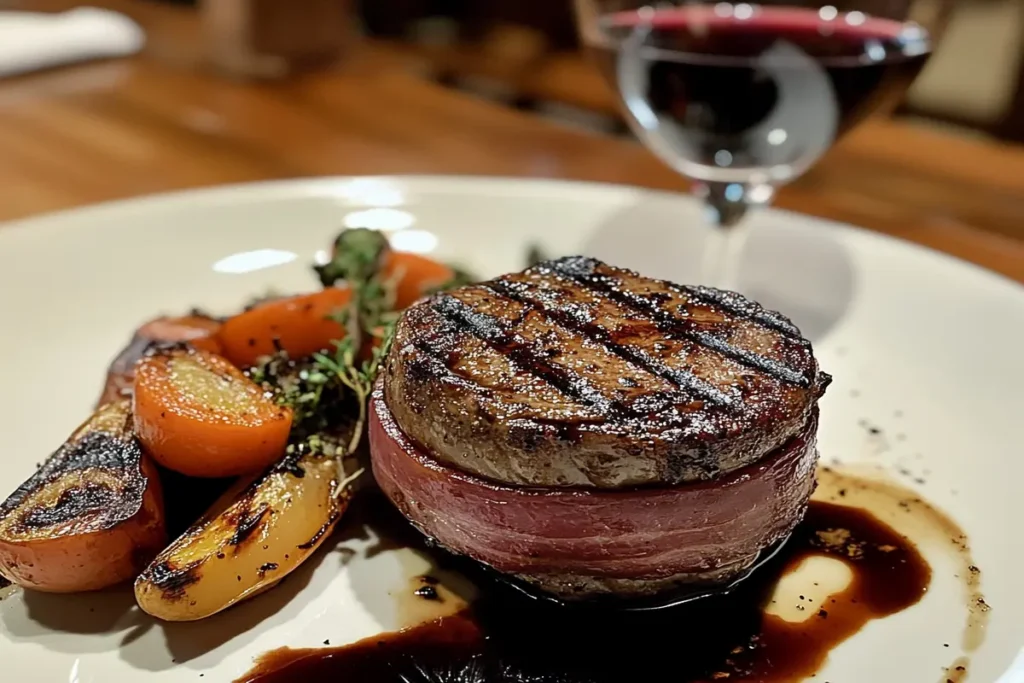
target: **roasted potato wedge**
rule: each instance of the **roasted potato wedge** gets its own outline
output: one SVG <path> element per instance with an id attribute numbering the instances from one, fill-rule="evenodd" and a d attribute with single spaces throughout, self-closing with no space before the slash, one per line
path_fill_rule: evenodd
<path id="1" fill-rule="evenodd" d="M 100 589 L 134 577 L 167 542 L 161 490 L 156 468 L 142 449 L 134 433 L 128 400 L 120 400 L 101 407 L 23 484 L 0 505 L 0 575 L 24 587 L 48 592 L 70 592 Z"/>
<path id="2" fill-rule="evenodd" d="M 202 619 L 223 610 L 272 586 L 308 558 L 329 535 L 347 507 L 348 495 L 336 495 L 339 484 L 338 461 L 333 457 L 304 453 L 300 451 L 289 455 L 260 476 L 241 482 L 226 493 L 203 518 L 156 557 L 135 582 L 137 604 L 147 613 L 167 621 L 188 621 Z"/>

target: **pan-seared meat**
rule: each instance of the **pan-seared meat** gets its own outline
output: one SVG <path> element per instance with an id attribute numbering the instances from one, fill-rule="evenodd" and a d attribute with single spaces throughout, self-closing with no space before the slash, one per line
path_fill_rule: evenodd
<path id="1" fill-rule="evenodd" d="M 810 345 L 788 319 L 734 293 L 655 280 L 587 258 L 571 257 L 542 263 L 526 271 L 431 297 L 408 309 L 399 323 L 384 377 L 385 398 L 397 424 L 420 447 L 439 460 L 467 472 L 511 485 L 617 488 L 708 480 L 753 463 L 801 432 L 830 379 L 819 370 Z"/>
<path id="2" fill-rule="evenodd" d="M 688 584 L 723 584 L 742 576 L 766 548 L 785 538 L 802 518 L 815 484 L 817 401 L 831 379 L 819 370 L 809 344 L 788 320 L 735 293 L 652 280 L 587 258 L 573 257 L 540 264 L 526 271 L 430 297 L 407 310 L 397 326 L 394 344 L 370 406 L 370 447 L 375 476 L 383 491 L 415 526 L 441 544 L 563 599 L 658 597 Z"/>

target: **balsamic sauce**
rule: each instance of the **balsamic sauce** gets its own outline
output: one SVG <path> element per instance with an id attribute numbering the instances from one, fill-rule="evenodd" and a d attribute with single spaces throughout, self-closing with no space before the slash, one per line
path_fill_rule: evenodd
<path id="1" fill-rule="evenodd" d="M 814 501 L 805 519 L 782 550 L 772 560 L 730 594 L 711 597 L 683 606 L 650 612 L 558 606 L 532 600 L 468 567 L 467 572 L 480 586 L 482 596 L 460 613 L 394 633 L 380 635 L 343 647 L 299 650 L 283 648 L 262 656 L 256 667 L 239 681 L 261 683 L 348 681 L 362 683 L 599 683 L 671 680 L 675 683 L 722 680 L 771 682 L 797 680 L 817 672 L 832 648 L 852 635 L 870 620 L 898 612 L 916 603 L 927 589 L 932 571 L 911 542 L 866 511 Z M 794 605 L 797 611 L 807 611 L 804 621 L 787 621 L 769 609 L 778 582 L 814 555 L 840 560 L 854 576 L 844 589 L 829 596 L 823 604 Z"/>
<path id="2" fill-rule="evenodd" d="M 414 595 L 425 600 L 437 601 L 440 600 L 440 596 L 436 588 L 432 585 L 424 585 L 414 591 Z"/>

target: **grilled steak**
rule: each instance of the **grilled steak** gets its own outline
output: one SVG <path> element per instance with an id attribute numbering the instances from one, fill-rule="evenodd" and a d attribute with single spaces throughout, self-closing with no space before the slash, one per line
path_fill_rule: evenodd
<path id="1" fill-rule="evenodd" d="M 755 462 L 802 431 L 830 378 L 819 370 L 810 345 L 788 319 L 734 293 L 655 280 L 587 258 L 571 257 L 538 264 L 528 270 L 429 298 L 407 310 L 399 324 L 384 376 L 384 396 L 396 423 L 413 442 L 439 460 L 458 469 L 504 484 L 552 487 L 591 487 L 605 489 L 711 480 Z"/>
<path id="2" fill-rule="evenodd" d="M 564 599 L 656 596 L 684 585 L 725 583 L 743 575 L 766 547 L 786 537 L 803 516 L 815 483 L 817 403 L 830 378 L 819 370 L 809 344 L 787 319 L 733 293 L 654 280 L 586 258 L 574 257 L 539 264 L 526 271 L 430 297 L 407 310 L 397 326 L 394 345 L 370 406 L 370 442 L 374 473 L 383 491 L 415 526 L 444 546 Z"/>

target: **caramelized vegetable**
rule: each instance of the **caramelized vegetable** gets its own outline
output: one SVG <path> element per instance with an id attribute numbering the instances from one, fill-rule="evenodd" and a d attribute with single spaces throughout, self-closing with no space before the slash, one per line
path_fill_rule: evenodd
<path id="1" fill-rule="evenodd" d="M 331 341 L 343 338 L 346 330 L 331 316 L 350 304 L 351 292 L 345 288 L 330 287 L 320 292 L 278 299 L 260 304 L 227 320 L 218 335 L 225 357 L 241 368 L 254 366 L 260 358 L 271 355 L 280 347 L 293 358 L 300 358 L 331 347 Z"/>
<path id="2" fill-rule="evenodd" d="M 177 347 L 160 350 L 147 356 L 137 365 L 134 386 L 134 411 L 136 431 L 147 451 L 162 465 L 183 474 L 199 477 L 224 477 L 259 471 L 279 459 L 284 452 L 292 422 L 292 410 L 275 403 L 236 367 L 220 356 L 190 348 Z"/>
<path id="3" fill-rule="evenodd" d="M 137 330 L 137 335 L 153 341 L 164 342 L 186 342 L 193 347 L 219 354 L 220 350 L 216 335 L 222 324 L 218 319 L 199 314 L 192 314 L 187 316 L 177 317 L 163 317 L 155 319 L 145 324 Z"/>
<path id="4" fill-rule="evenodd" d="M 385 257 L 385 279 L 391 279 L 395 284 L 395 300 L 394 305 L 397 310 L 404 309 L 436 288 L 455 278 L 455 272 L 446 265 L 417 254 L 401 252 L 389 252 Z"/>
<path id="5" fill-rule="evenodd" d="M 332 262 L 315 268 L 325 289 L 316 293 L 277 299 L 256 305 L 250 309 L 227 320 L 217 335 L 224 355 L 236 365 L 245 368 L 255 366 L 261 359 L 282 348 L 292 358 L 304 358 L 316 352 L 331 349 L 333 341 L 342 339 L 347 332 L 337 320 L 337 313 L 351 307 L 352 291 L 348 285 L 351 280 L 359 286 L 374 280 L 394 287 L 394 301 L 389 303 L 388 309 L 403 309 L 435 288 L 453 279 L 456 273 L 447 266 L 417 254 L 391 251 L 385 238 L 374 230 L 345 230 L 336 240 Z"/>
<path id="6" fill-rule="evenodd" d="M 293 453 L 258 478 L 241 483 L 222 497 L 207 515 L 160 554 L 135 582 L 137 604 L 147 613 L 167 621 L 189 621 L 205 618 L 271 587 L 307 559 L 330 534 L 348 505 L 349 496 L 346 490 L 339 496 L 338 463 L 334 457 Z"/>
<path id="7" fill-rule="evenodd" d="M 129 401 L 124 399 L 99 408 L 45 463 L 0 506 L 0 575 L 24 587 L 53 592 L 69 592 L 101 589 L 134 577 L 166 543 L 160 485 L 155 466 L 144 453 L 133 432 Z"/>
<path id="8" fill-rule="evenodd" d="M 191 346 L 216 353 L 220 353 L 220 345 L 215 336 L 221 325 L 220 321 L 197 313 L 182 317 L 162 317 L 147 322 L 136 331 L 131 341 L 117 356 L 109 367 L 105 386 L 97 405 L 101 405 L 130 395 L 134 377 L 135 364 L 150 349 L 155 345 L 161 343 L 186 342 Z"/>

